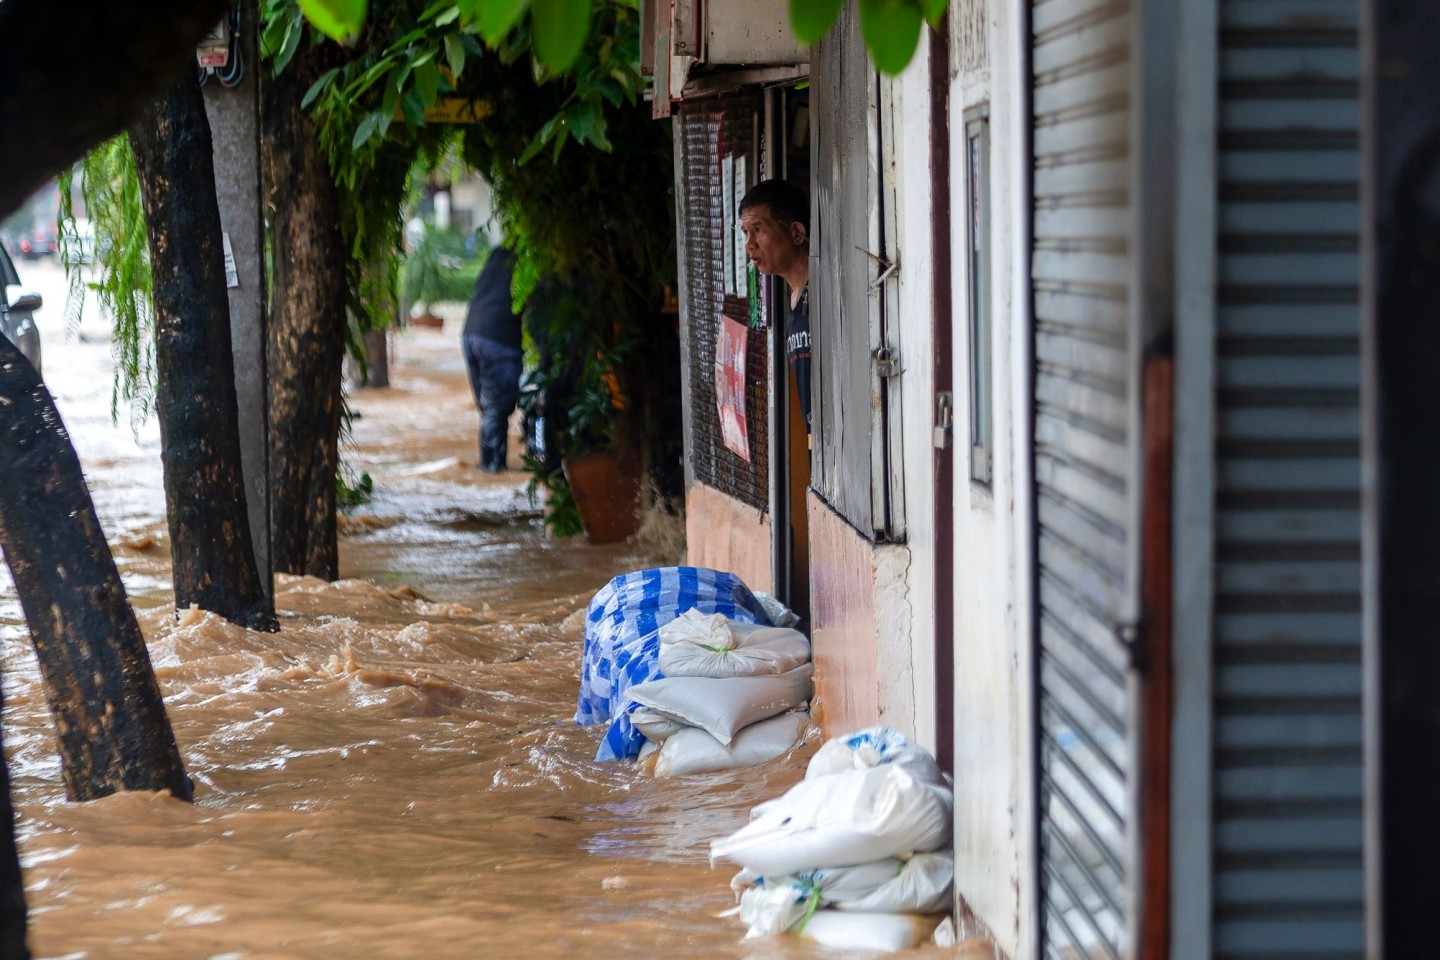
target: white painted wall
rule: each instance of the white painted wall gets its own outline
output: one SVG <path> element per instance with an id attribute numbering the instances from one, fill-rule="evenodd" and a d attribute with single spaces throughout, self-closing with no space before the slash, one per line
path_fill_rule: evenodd
<path id="1" fill-rule="evenodd" d="M 893 137 L 889 150 L 892 161 L 882 173 L 888 180 L 887 200 L 895 203 L 893 251 L 900 263 L 896 292 L 890 303 L 899 322 L 893 325 L 902 376 L 895 381 L 901 413 L 907 544 L 876 549 L 876 583 L 881 707 L 883 722 L 908 732 L 929 749 L 936 747 L 934 667 L 935 643 L 934 497 L 932 464 L 933 306 L 932 216 L 930 154 L 931 124 L 928 43 L 924 38 L 913 61 L 900 77 L 882 81 L 882 99 L 893 113 Z"/>

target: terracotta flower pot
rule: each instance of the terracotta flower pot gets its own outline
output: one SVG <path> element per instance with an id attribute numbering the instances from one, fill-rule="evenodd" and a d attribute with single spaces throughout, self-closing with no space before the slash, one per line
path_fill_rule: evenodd
<path id="1" fill-rule="evenodd" d="M 639 470 L 622 460 L 613 450 L 602 450 L 562 460 L 562 468 L 571 490 L 589 542 L 596 545 L 623 541 L 638 530 L 638 517 L 641 486 Z"/>

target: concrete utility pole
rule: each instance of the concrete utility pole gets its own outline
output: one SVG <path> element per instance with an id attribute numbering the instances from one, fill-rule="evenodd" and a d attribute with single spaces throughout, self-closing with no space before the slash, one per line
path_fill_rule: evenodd
<path id="1" fill-rule="evenodd" d="M 270 522 L 268 382 L 266 359 L 267 314 L 260 165 L 259 104 L 260 76 L 257 13 L 254 5 L 242 5 L 235 43 L 231 43 L 231 57 L 239 56 L 239 79 L 233 61 L 222 72 L 233 84 L 224 86 L 219 75 L 210 77 L 203 89 L 213 142 L 216 189 L 227 249 L 227 277 L 244 481 L 257 568 L 267 596 L 273 600 L 273 566 L 271 557 Z"/>
<path id="2" fill-rule="evenodd" d="M 1440 938 L 1440 916 L 1426 892 L 1440 856 L 1440 772 L 1433 761 L 1440 738 L 1440 647 L 1434 634 L 1440 618 L 1440 488 L 1440 394 L 1435 379 L 1440 366 L 1440 36 L 1440 5 L 1396 0 L 1369 0 L 1362 4 L 1362 303 L 1364 490 L 1364 597 L 1365 619 L 1367 956 L 1379 960 L 1433 953 Z"/>

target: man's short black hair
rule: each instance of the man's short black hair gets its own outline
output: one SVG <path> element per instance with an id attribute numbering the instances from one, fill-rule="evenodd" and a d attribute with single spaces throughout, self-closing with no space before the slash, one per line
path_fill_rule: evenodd
<path id="1" fill-rule="evenodd" d="M 746 192 L 739 205 L 739 212 L 742 216 L 746 210 L 758 206 L 766 206 L 777 222 L 787 226 L 792 223 L 800 223 L 809 233 L 809 201 L 805 192 L 790 182 L 778 179 L 763 180 Z"/>

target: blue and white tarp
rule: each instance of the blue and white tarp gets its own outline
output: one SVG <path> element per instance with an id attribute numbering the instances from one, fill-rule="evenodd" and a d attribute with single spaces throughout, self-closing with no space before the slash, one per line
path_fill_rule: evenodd
<path id="1" fill-rule="evenodd" d="M 718 613 L 744 623 L 772 625 L 762 604 L 735 574 L 697 567 L 648 568 L 618 576 L 594 595 L 587 612 L 576 722 L 583 726 L 611 720 L 611 726 L 597 752 L 597 761 L 637 756 L 645 738 L 628 723 L 626 693 L 631 686 L 663 677 L 658 665 L 659 628 L 689 609 L 706 614 Z"/>

